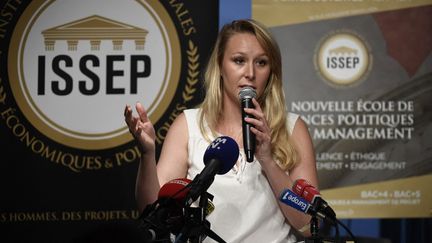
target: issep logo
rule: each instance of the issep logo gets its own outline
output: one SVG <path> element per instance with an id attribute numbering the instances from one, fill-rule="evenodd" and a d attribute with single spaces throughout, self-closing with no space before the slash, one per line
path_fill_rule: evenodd
<path id="1" fill-rule="evenodd" d="M 161 144 L 171 123 L 180 112 L 195 102 L 200 66 L 200 55 L 197 43 L 197 29 L 189 9 L 185 4 L 174 1 L 123 0 L 78 0 L 72 1 L 62 0 L 54 1 L 36 0 L 27 2 L 17 2 L 6 10 L 2 10 L 0 32 L 2 43 L 1 51 L 0 108 L 1 121 L 14 137 L 32 152 L 43 159 L 67 167 L 76 172 L 109 168 L 136 161 L 139 156 L 139 150 L 135 144 L 130 143 L 133 139 L 124 123 L 123 111 L 126 104 L 134 105 L 138 101 L 143 104 L 156 128 L 156 143 Z"/>
<path id="2" fill-rule="evenodd" d="M 148 111 L 151 120 L 157 121 L 166 110 L 177 89 L 180 72 L 180 47 L 174 24 L 158 1 L 85 1 L 33 1 L 20 20 L 12 37 L 9 61 L 9 65 L 12 91 L 20 108 L 28 120 L 41 132 L 54 141 L 72 147 L 82 149 L 106 149 L 131 140 L 122 116 L 122 110 L 126 104 L 133 104 L 138 101 L 142 102 Z"/>
<path id="3" fill-rule="evenodd" d="M 372 63 L 372 56 L 365 41 L 358 35 L 350 31 L 338 31 L 328 35 L 320 41 L 314 59 L 316 69 L 319 75 L 328 83 L 334 86 L 340 87 L 349 86 L 356 84 L 360 81 L 365 79 L 370 70 Z"/>

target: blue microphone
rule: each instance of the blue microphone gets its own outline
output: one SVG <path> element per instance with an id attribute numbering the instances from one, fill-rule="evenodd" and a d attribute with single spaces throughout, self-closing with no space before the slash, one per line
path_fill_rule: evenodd
<path id="1" fill-rule="evenodd" d="M 302 212 L 313 216 L 318 216 L 319 218 L 328 220 L 333 223 L 333 219 L 328 217 L 323 213 L 319 211 L 305 199 L 299 196 L 289 189 L 285 189 L 281 194 L 279 198 L 279 200 L 285 204 Z"/>
<path id="2" fill-rule="evenodd" d="M 196 176 L 190 184 L 190 190 L 187 196 L 186 202 L 190 205 L 194 201 L 203 193 L 208 189 L 213 182 L 216 174 L 224 174 L 228 172 L 234 165 L 238 159 L 239 153 L 239 147 L 235 140 L 230 137 L 226 136 L 222 136 L 215 139 L 207 148 L 204 154 L 203 159 L 205 166 L 201 173 Z"/>
<path id="3" fill-rule="evenodd" d="M 219 166 L 215 169 L 217 174 L 224 174 L 228 172 L 234 165 L 238 159 L 239 155 L 239 147 L 235 140 L 230 137 L 226 136 L 222 136 L 215 139 L 207 148 L 203 157 L 204 164 L 208 167 L 212 164 L 216 164 Z"/>
<path id="4" fill-rule="evenodd" d="M 295 193 L 288 189 L 285 189 L 281 194 L 279 200 L 285 204 L 302 212 L 306 214 L 310 214 L 310 211 L 312 207 L 312 205 L 304 199 L 296 195 Z"/>

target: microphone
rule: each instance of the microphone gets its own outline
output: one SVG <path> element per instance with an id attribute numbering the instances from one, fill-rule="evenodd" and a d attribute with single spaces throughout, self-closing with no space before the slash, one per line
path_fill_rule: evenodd
<path id="1" fill-rule="evenodd" d="M 311 204 L 305 199 L 299 196 L 295 193 L 289 189 L 285 189 L 280 195 L 279 200 L 285 204 L 299 211 L 312 216 L 316 216 L 334 225 L 340 224 L 345 229 L 355 242 L 355 237 L 352 233 L 349 228 L 348 228 L 337 219 L 335 213 L 330 207 L 326 207 L 331 210 L 331 214 L 328 210 L 323 210 L 323 208 L 316 205 Z M 314 225 L 311 220 L 311 227 L 312 239 L 317 236 L 318 225 Z M 338 235 L 339 230 L 336 226 L 336 234 Z M 320 195 L 318 198 L 322 199 Z"/>
<path id="2" fill-rule="evenodd" d="M 316 210 L 308 201 L 303 198 L 298 196 L 294 192 L 289 189 L 285 189 L 280 195 L 279 200 L 285 204 L 299 211 L 310 215 L 315 216 L 315 215 L 323 219 L 328 218 L 324 214 Z"/>
<path id="3" fill-rule="evenodd" d="M 192 181 L 186 178 L 177 178 L 179 179 L 174 179 L 168 182 L 161 187 L 159 191 L 158 196 L 159 199 L 164 198 L 171 198 L 176 199 L 177 202 L 181 202 L 186 197 L 188 190 L 189 192 L 188 184 Z"/>
<path id="4" fill-rule="evenodd" d="M 204 154 L 203 159 L 205 166 L 203 170 L 196 176 L 190 184 L 190 189 L 187 195 L 186 203 L 189 205 L 199 197 L 203 193 L 208 189 L 214 180 L 215 174 L 224 174 L 228 172 L 234 165 L 238 159 L 239 153 L 239 148 L 235 140 L 227 136 L 222 136 L 215 139 L 207 148 Z"/>
<path id="5" fill-rule="evenodd" d="M 174 179 L 163 185 L 160 190 L 158 194 L 158 198 L 160 199 L 165 198 L 170 198 L 175 199 L 176 204 L 181 208 L 184 204 L 184 200 L 185 200 L 190 189 L 190 185 L 189 185 L 192 181 L 192 180 L 185 178 L 177 178 L 179 179 Z M 207 206 L 205 209 L 206 216 L 210 214 L 214 211 L 215 207 L 210 198 L 209 198 L 207 202 Z"/>
<path id="6" fill-rule="evenodd" d="M 254 158 L 255 148 L 255 134 L 253 134 L 250 130 L 251 124 L 247 123 L 244 119 L 247 117 L 249 118 L 253 118 L 253 116 L 248 114 L 244 111 L 244 108 L 254 108 L 254 106 L 252 102 L 252 99 L 256 97 L 256 90 L 251 87 L 247 86 L 242 88 L 239 93 L 239 99 L 241 104 L 242 116 L 243 143 L 244 151 L 245 151 L 246 159 L 249 162 L 253 162 Z"/>
<path id="7" fill-rule="evenodd" d="M 175 179 L 168 182 L 161 187 L 158 194 L 158 198 L 154 203 L 147 206 L 140 217 L 142 220 L 140 227 L 144 232 L 144 236 L 147 241 L 145 242 L 157 242 L 163 240 L 170 240 L 170 231 L 176 231 L 183 225 L 182 208 L 182 203 L 188 190 L 187 186 L 191 180 L 180 178 L 179 179 Z"/>
<path id="8" fill-rule="evenodd" d="M 144 230 L 144 236 L 147 241 L 145 242 L 158 242 L 162 240 L 169 239 L 169 233 L 179 233 L 184 224 L 183 206 L 185 198 L 189 192 L 191 180 L 184 178 L 177 178 L 179 179 L 174 179 L 168 182 L 161 187 L 158 194 L 158 199 L 152 204 L 147 206 L 140 217 L 142 219 L 142 223 L 140 227 Z M 209 198 L 205 210 L 206 215 L 208 215 L 214 211 L 214 205 Z"/>
<path id="9" fill-rule="evenodd" d="M 307 200 L 310 203 L 316 207 L 318 211 L 321 211 L 327 215 L 327 217 L 336 218 L 336 215 L 334 211 L 322 197 L 319 191 L 307 181 L 304 179 L 297 179 L 294 183 L 294 184 L 292 188 L 295 193 L 300 196 Z"/>

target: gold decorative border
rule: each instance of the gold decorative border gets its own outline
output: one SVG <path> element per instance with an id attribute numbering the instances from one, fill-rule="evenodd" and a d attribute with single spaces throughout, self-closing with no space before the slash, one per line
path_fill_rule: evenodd
<path id="1" fill-rule="evenodd" d="M 193 94 L 196 92 L 196 88 L 193 87 L 198 83 L 199 67 L 199 58 L 198 49 L 191 40 L 189 40 L 188 47 L 189 48 L 187 52 L 188 58 L 188 71 L 187 82 L 185 86 L 185 88 L 182 94 L 183 100 L 184 98 L 184 103 L 188 102 L 189 101 L 193 98 Z"/>

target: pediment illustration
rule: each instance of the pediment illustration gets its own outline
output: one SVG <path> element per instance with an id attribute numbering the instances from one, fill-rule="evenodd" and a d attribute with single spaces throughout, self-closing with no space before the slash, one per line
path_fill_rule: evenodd
<path id="1" fill-rule="evenodd" d="M 135 40 L 135 49 L 140 50 L 144 49 L 145 40 L 148 33 L 147 29 L 140 28 L 127 24 L 100 16 L 96 15 L 93 15 L 88 17 L 47 29 L 42 32 L 46 50 L 54 50 L 55 42 L 58 41 L 67 41 L 68 45 L 68 50 L 77 50 L 78 43 L 81 41 L 90 41 L 91 46 L 91 50 L 99 50 L 101 40 L 112 40 L 114 50 L 122 50 L 122 45 L 124 40 Z"/>
<path id="2" fill-rule="evenodd" d="M 343 54 L 350 55 L 357 55 L 357 50 L 344 46 L 343 46 L 329 50 L 329 54 L 332 55 L 345 55 Z"/>

